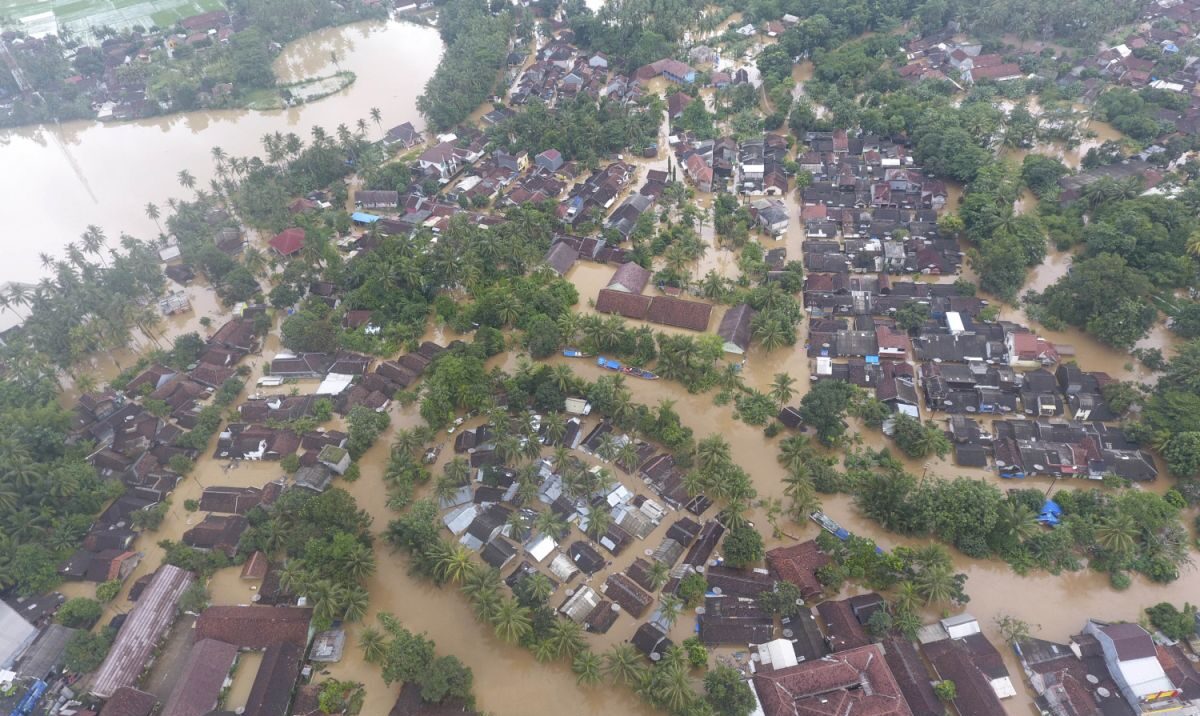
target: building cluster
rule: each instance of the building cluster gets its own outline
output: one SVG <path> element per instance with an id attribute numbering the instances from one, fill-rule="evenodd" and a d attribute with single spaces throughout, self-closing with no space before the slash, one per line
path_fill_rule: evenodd
<path id="1" fill-rule="evenodd" d="M 999 54 L 982 52 L 982 45 L 975 43 L 961 43 L 934 37 L 914 39 L 906 47 L 908 62 L 896 71 L 904 80 L 915 81 L 926 79 L 948 80 L 959 88 L 985 80 L 999 82 L 1023 78 L 1027 74 L 1021 71 L 1020 65 Z"/>
<path id="2" fill-rule="evenodd" d="M 710 322 L 712 309 L 711 304 L 683 299 L 672 295 L 649 296 L 643 293 L 652 276 L 650 271 L 633 262 L 627 262 L 618 267 L 605 288 L 601 289 L 595 301 L 596 312 L 620 315 L 625 318 L 639 320 L 696 331 L 707 331 Z"/>
<path id="3" fill-rule="evenodd" d="M 669 138 L 678 164 L 690 181 L 702 192 L 722 191 L 731 185 L 739 194 L 777 196 L 785 195 L 789 189 L 789 178 L 783 167 L 788 151 L 786 137 L 772 133 L 739 142 L 729 137 L 712 140 L 699 140 L 687 131 Z M 682 104 L 687 95 L 677 94 L 670 98 Z"/>
<path id="4" fill-rule="evenodd" d="M 644 85 L 627 76 L 610 70 L 608 58 L 602 53 L 587 55 L 564 39 L 552 39 L 537 51 L 534 61 L 521 71 L 509 99 L 511 105 L 518 106 L 537 100 L 549 106 L 583 96 L 598 100 L 604 98 L 625 105 L 632 104 L 646 95 Z"/>

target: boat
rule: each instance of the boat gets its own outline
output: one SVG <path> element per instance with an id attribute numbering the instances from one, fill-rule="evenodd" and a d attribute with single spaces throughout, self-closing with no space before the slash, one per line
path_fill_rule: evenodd
<path id="1" fill-rule="evenodd" d="M 606 358 L 602 356 L 597 359 L 597 365 L 601 367 L 631 376 L 648 380 L 656 380 L 660 377 L 650 371 L 633 366 L 623 365 L 618 361 Z"/>
<path id="2" fill-rule="evenodd" d="M 581 358 L 589 358 L 592 356 L 574 348 L 566 348 L 562 350 L 562 354 L 564 357 Z"/>
<path id="3" fill-rule="evenodd" d="M 840 526 L 837 522 L 821 511 L 816 511 L 810 514 L 810 518 L 821 527 L 841 540 L 845 541 L 851 536 L 849 532 Z"/>

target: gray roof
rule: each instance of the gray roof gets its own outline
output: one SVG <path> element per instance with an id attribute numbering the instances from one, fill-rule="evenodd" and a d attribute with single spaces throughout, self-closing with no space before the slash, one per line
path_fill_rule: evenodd
<path id="1" fill-rule="evenodd" d="M 19 613 L 6 603 L 0 601 L 0 665 L 7 665 L 20 653 L 33 637 L 36 631 L 34 627 Z"/>
<path id="2" fill-rule="evenodd" d="M 564 275 L 573 265 L 579 256 L 579 252 L 573 247 L 565 242 L 558 242 L 552 246 L 546 256 L 545 261 L 560 275 Z"/>
<path id="3" fill-rule="evenodd" d="M 68 643 L 78 630 L 66 627 L 60 624 L 50 624 L 24 653 L 16 670 L 19 677 L 34 679 L 45 679 L 54 668 L 61 665 L 63 653 Z"/>
<path id="4" fill-rule="evenodd" d="M 757 312 L 747 304 L 743 303 L 728 309 L 722 318 L 717 334 L 726 342 L 734 345 L 745 351 L 749 346 L 751 338 L 751 322 Z"/>

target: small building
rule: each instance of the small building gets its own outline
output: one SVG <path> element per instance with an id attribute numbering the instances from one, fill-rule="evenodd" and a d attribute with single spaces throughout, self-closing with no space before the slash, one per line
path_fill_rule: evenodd
<path id="1" fill-rule="evenodd" d="M 263 655 L 242 716 L 287 716 L 292 692 L 301 672 L 303 649 L 287 642 L 280 642 L 267 648 Z"/>
<path id="2" fill-rule="evenodd" d="M 743 303 L 732 307 L 725 312 L 717 331 L 718 335 L 724 340 L 723 347 L 725 352 L 740 355 L 744 354 L 749 348 L 752 333 L 751 322 L 757 312 L 747 304 Z"/>
<path id="3" fill-rule="evenodd" d="M 197 525 L 186 531 L 181 538 L 183 543 L 196 549 L 222 551 L 232 559 L 242 534 L 249 526 L 245 517 L 240 515 L 221 515 L 209 514 Z"/>
<path id="4" fill-rule="evenodd" d="M 195 639 L 215 639 L 232 644 L 242 649 L 261 650 L 278 643 L 288 643 L 302 648 L 308 645 L 309 627 L 312 616 L 312 609 L 308 607 L 278 606 L 212 606 L 203 611 L 195 622 Z"/>
<path id="5" fill-rule="evenodd" d="M 752 680 L 764 716 L 793 716 L 812 713 L 846 716 L 852 714 L 870 714 L 874 716 L 913 716 L 911 711 L 878 645 L 866 645 L 816 660 L 792 663 L 782 645 L 773 647 L 772 662 L 777 652 L 782 667 L 771 664 L 759 669 Z"/>
<path id="6" fill-rule="evenodd" d="M 633 262 L 628 262 L 618 267 L 606 286 L 606 290 L 635 294 L 642 294 L 652 275 L 650 271 Z"/>
<path id="7" fill-rule="evenodd" d="M 151 694 L 139 690 L 133 687 L 122 687 L 115 692 L 106 702 L 100 712 L 100 716 L 150 716 L 159 704 L 157 698 Z"/>
<path id="8" fill-rule="evenodd" d="M 182 673 L 176 682 L 162 712 L 162 716 L 204 716 L 215 709 L 229 680 L 229 675 L 238 654 L 237 646 L 212 639 L 200 639 L 192 646 Z"/>
<path id="9" fill-rule="evenodd" d="M 274 237 L 268 242 L 271 249 L 280 256 L 287 257 L 294 255 L 303 248 L 305 240 L 305 230 L 293 227 L 285 230 Z"/>

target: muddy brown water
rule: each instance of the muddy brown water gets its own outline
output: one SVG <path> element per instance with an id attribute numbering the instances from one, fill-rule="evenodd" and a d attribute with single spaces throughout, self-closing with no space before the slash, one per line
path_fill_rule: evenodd
<path id="1" fill-rule="evenodd" d="M 385 126 L 416 118 L 411 104 L 441 51 L 433 30 L 377 22 L 327 31 L 289 47 L 277 68 L 287 78 L 327 72 L 329 51 L 337 51 L 343 67 L 358 72 L 360 81 L 344 93 L 296 110 L 276 113 L 207 113 L 114 127 L 87 125 L 63 128 L 56 136 L 39 129 L 11 134 L 0 147 L 0 158 L 46 163 L 45 176 L 62 176 L 72 162 L 51 139 L 58 135 L 74 155 L 76 181 L 60 182 L 70 198 L 36 220 L 42 236 L 48 220 L 57 234 L 72 238 L 86 222 L 149 233 L 141 208 L 146 201 L 172 195 L 176 169 L 210 167 L 209 148 L 215 144 L 233 153 L 255 152 L 260 134 L 277 130 L 306 134 L 311 124 L 351 123 L 374 105 L 384 110 Z M 580 688 L 566 664 L 538 664 L 527 651 L 499 642 L 490 628 L 477 622 L 465 598 L 449 587 L 442 589 L 408 575 L 406 560 L 380 541 L 375 549 L 379 568 L 368 584 L 372 600 L 366 625 L 382 610 L 396 614 L 409 628 L 429 634 L 442 654 L 455 654 L 473 669 L 480 709 L 502 716 L 553 716 L 568 710 L 585 714 L 654 714 L 625 688 Z M 992 620 L 1005 613 L 1033 623 L 1041 637 L 1062 641 L 1082 627 L 1085 618 L 1137 620 L 1143 607 L 1166 599 L 1178 603 L 1200 591 L 1198 571 L 1188 568 L 1174 585 L 1154 585 L 1139 577 L 1125 593 L 1112 591 L 1105 575 L 1087 572 L 1019 577 L 1001 562 L 975 562 L 955 553 L 956 568 L 968 574 L 969 611 L 977 616 L 991 637 L 1000 642 Z M 713 406 L 712 395 L 691 395 L 672 382 L 627 380 L 636 401 L 652 405 L 668 399 L 698 438 L 717 433 L 729 440 L 733 459 L 750 474 L 761 497 L 782 497 L 784 472 L 775 461 L 779 439 L 767 440 L 759 429 L 732 419 L 732 408 Z M 275 463 L 242 463 L 235 467 L 205 456 L 172 497 L 173 507 L 160 530 L 137 539 L 145 558 L 118 599 L 108 607 L 108 616 L 131 608 L 125 597 L 129 583 L 156 567 L 162 557 L 157 541 L 178 538 L 203 517 L 182 508 L 208 485 L 261 486 L 282 474 Z M 392 426 L 362 461 L 362 479 L 345 486 L 374 518 L 374 528 L 381 531 L 393 517 L 381 478 L 394 430 L 421 423 L 416 408 L 392 407 Z M 775 373 L 786 372 L 796 379 L 797 401 L 810 384 L 803 329 L 797 345 L 767 353 L 753 346 L 743 372 L 748 385 L 766 391 Z M 356 639 L 362 625 L 352 625 L 344 660 L 328 668 L 327 674 L 367 684 L 366 715 L 387 713 L 399 687 L 384 685 L 377 667 L 363 663 Z M 159 128 L 158 135 L 138 130 L 139 147 L 122 151 L 155 151 L 126 186 L 143 187 L 146 195 L 114 191 L 124 180 L 98 183 L 104 202 L 88 195 L 97 187 L 87 179 L 113 161 L 114 147 L 135 129 Z M 1078 331 L 1042 332 L 1050 339 L 1075 346 L 1082 366 L 1121 377 L 1141 377 L 1124 368 L 1130 357 L 1096 344 Z M 885 532 L 859 515 L 849 496 L 823 496 L 823 508 L 849 529 L 888 547 L 922 543 Z M 209 288 L 199 283 L 187 289 L 196 312 L 169 319 L 160 328 L 162 341 L 197 327 L 201 315 L 219 319 L 222 310 Z M 253 601 L 254 587 L 240 579 L 238 567 L 215 574 L 208 586 L 215 604 L 245 604 Z M 580 262 L 568 277 L 579 287 L 582 312 L 610 277 L 613 268 Z M 963 470 L 944 460 L 905 461 L 910 472 L 945 477 L 963 475 L 1010 487 L 990 472 Z M 710 268 L 730 277 L 737 275 L 736 255 L 715 245 L 710 224 L 700 232 L 711 249 L 695 269 L 698 277 Z M 800 259 L 803 239 L 797 199 L 784 196 L 793 224 L 778 241 L 758 237 L 764 248 L 787 247 L 790 259 Z M 1070 256 L 1054 253 L 1031 275 L 1029 288 L 1045 288 L 1067 270 Z M 1002 649 L 1020 693 L 1004 703 L 1010 714 L 1029 714 L 1032 706 L 1012 654 Z M 608 635 L 588 637 L 597 650 L 631 636 L 637 622 L 624 614 Z M 611 570 L 621 569 L 660 539 L 672 516 L 656 531 L 613 563 Z M 92 369 L 106 378 L 135 359 L 133 351 L 98 359 Z M 251 660 L 240 664 L 227 705 L 237 706 L 252 679 Z M 36 206 L 6 172 L 0 176 L 0 193 L 6 203 L 21 195 L 21 207 Z M 554 357 L 591 381 L 603 373 L 590 361 Z M 279 345 L 274 333 L 261 355 L 249 358 L 255 380 Z M 781 524 L 788 535 L 805 540 L 818 534 L 814 524 Z M 671 633 L 677 642 L 689 635 L 695 615 L 684 613 Z M 792 541 L 772 538 L 763 509 L 751 515 L 772 546 Z M 460 336 L 435 325 L 424 338 L 444 344 Z M 69 596 L 92 595 L 93 585 L 74 583 L 62 587 Z M 861 442 L 874 448 L 886 445 L 877 431 L 862 431 Z M 630 160 L 644 168 L 666 168 L 666 155 L 656 160 Z M 19 231 L 34 216 L 6 210 Z M 508 353 L 492 363 L 514 370 L 518 357 Z M 444 462 L 452 456 L 450 436 L 442 435 Z M 1024 321 L 1022 313 L 1006 307 L 1003 317 Z M 394 71 L 397 54 L 407 59 L 404 73 Z M 724 308 L 716 308 L 709 328 L 715 330 Z M 1048 487 L 1047 480 L 1031 480 L 1018 486 Z M 19 252 L 10 263 L 18 271 L 25 260 Z M 1169 484 L 1162 479 L 1149 489 L 1164 490 Z M 617 476 L 633 488 L 640 486 L 618 472 Z M 563 597 L 561 588 L 551 602 L 557 607 Z M 720 649 L 716 654 L 727 657 L 737 649 Z M 28 248 L 31 257 L 47 247 Z M 957 206 L 957 189 L 948 205 Z M 807 67 L 795 79 L 807 79 Z M 137 349 L 154 345 L 148 338 Z M 1149 341 L 1164 341 L 1158 332 Z"/>
<path id="2" fill-rule="evenodd" d="M 39 252 L 60 253 L 63 244 L 77 239 L 88 224 L 100 225 L 113 240 L 123 231 L 147 240 L 157 235 L 158 227 L 143 213 L 146 202 L 155 202 L 165 216 L 167 199 L 187 194 L 177 183 L 177 173 L 185 167 L 197 177 L 197 187 L 206 189 L 214 171 L 210 150 L 217 145 L 230 155 L 244 156 L 262 152 L 260 138 L 269 132 L 295 133 L 307 142 L 314 124 L 332 132 L 342 122 L 353 130 L 358 119 L 368 119 L 368 137 L 378 137 L 381 130 L 369 117 L 370 107 L 381 109 L 383 130 L 406 121 L 423 126 L 414 101 L 437 66 L 443 47 L 434 29 L 395 22 L 366 22 L 323 30 L 289 44 L 274 64 L 281 81 L 287 82 L 335 72 L 329 53 L 337 53 L 339 68 L 355 72 L 358 80 L 345 90 L 318 101 L 287 110 L 264 112 L 229 110 L 186 113 L 126 123 L 73 122 L 24 128 L 0 133 L 0 214 L 8 241 L 0 282 L 14 281 L 35 282 L 42 273 Z"/>

